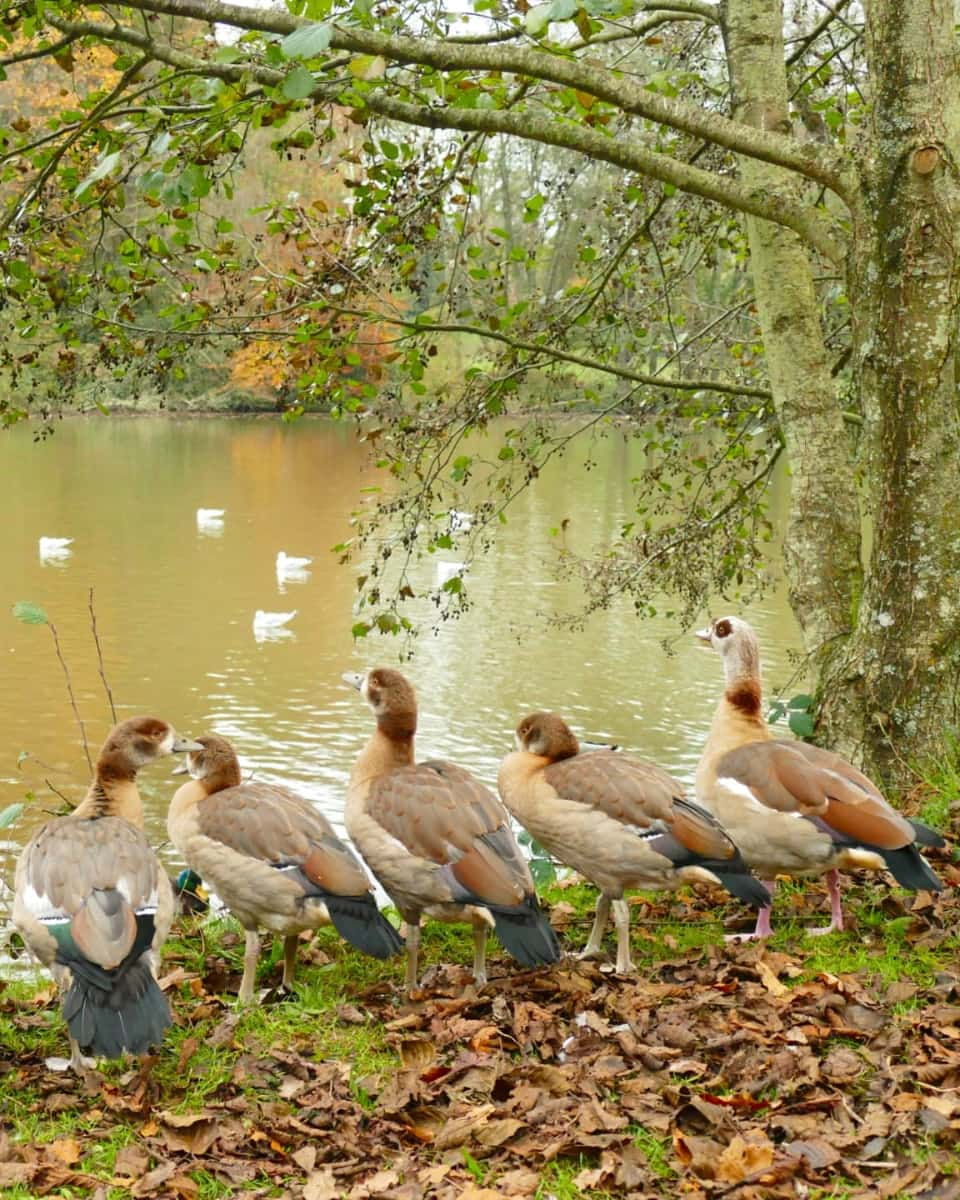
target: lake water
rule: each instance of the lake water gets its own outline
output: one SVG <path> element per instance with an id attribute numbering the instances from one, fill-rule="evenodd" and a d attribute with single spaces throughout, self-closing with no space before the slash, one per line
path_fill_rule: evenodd
<path id="1" fill-rule="evenodd" d="M 93 755 L 112 723 L 90 630 L 88 595 L 91 586 L 107 676 L 121 717 L 152 712 L 191 736 L 214 730 L 232 739 L 246 771 L 299 788 L 342 829 L 342 802 L 350 765 L 372 728 L 369 709 L 339 676 L 373 665 L 398 665 L 399 643 L 390 637 L 352 641 L 358 563 L 340 566 L 329 548 L 351 535 L 349 519 L 378 475 L 349 429 L 314 420 L 287 427 L 277 419 L 141 419 L 81 418 L 60 424 L 53 439 L 35 444 L 25 428 L 0 433 L 0 655 L 0 809 L 33 791 L 37 798 L 0 845 L 0 877 L 10 884 L 18 848 L 59 802 L 45 782 L 76 801 L 90 778 L 50 629 L 16 621 L 10 611 L 18 600 L 39 603 L 56 626 Z M 560 710 L 582 736 L 632 747 L 690 781 L 719 691 L 719 664 L 712 653 L 684 637 L 671 655 L 660 644 L 679 631 L 671 620 L 639 621 L 627 602 L 592 618 L 582 633 L 553 628 L 546 613 L 576 604 L 578 583 L 554 577 L 557 545 L 550 533 L 565 517 L 580 548 L 613 537 L 631 510 L 630 477 L 642 468 L 642 456 L 615 438 L 595 443 L 589 472 L 570 459 L 551 465 L 511 511 L 493 551 L 470 567 L 469 582 L 475 605 L 464 616 L 420 637 L 406 671 L 418 689 L 421 713 L 418 754 L 455 759 L 492 785 L 518 718 L 539 707 Z M 768 695 L 792 679 L 799 635 L 781 586 L 746 613 L 761 633 Z M 166 759 L 139 776 L 150 836 L 158 846 L 165 841 L 165 808 L 177 784 Z M 287 637 L 258 641 L 251 627 L 255 610 L 298 610 Z M 277 583 L 277 551 L 315 556 L 310 576 L 304 582 Z M 44 563 L 37 552 L 40 536 L 74 537 L 69 557 Z M 223 528 L 198 529 L 197 507 L 224 507 Z M 422 586 L 432 584 L 437 563 L 430 557 L 416 569 Z M 775 509 L 782 508 L 787 480 L 776 483 Z M 432 607 L 419 610 L 427 631 Z M 160 852 L 179 866 L 170 846 Z"/>

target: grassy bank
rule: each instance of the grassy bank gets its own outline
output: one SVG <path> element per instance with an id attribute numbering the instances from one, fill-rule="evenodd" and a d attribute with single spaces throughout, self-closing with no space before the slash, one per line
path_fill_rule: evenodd
<path id="1" fill-rule="evenodd" d="M 44 984 L 7 984 L 0 993 L 0 1190 L 13 1200 L 42 1195 L 117 1197 L 303 1196 L 307 1200 L 453 1198 L 617 1196 L 949 1197 L 960 1194 L 960 996 L 957 971 L 960 911 L 954 888 L 937 897 L 909 897 L 865 879 L 848 884 L 849 930 L 821 939 L 803 937 L 803 926 L 823 922 L 827 901 L 820 885 L 782 886 L 775 913 L 779 932 L 766 946 L 722 944 L 723 928 L 745 915 L 711 890 L 635 901 L 636 978 L 620 979 L 606 965 L 567 959 L 555 969 L 521 974 L 494 952 L 491 984 L 477 995 L 469 985 L 470 935 L 465 927 L 430 926 L 424 940 L 427 969 L 422 995 L 409 1005 L 400 999 L 401 962 L 385 966 L 351 952 L 327 930 L 303 945 L 296 998 L 268 991 L 261 1006 L 239 1013 L 231 1003 L 241 972 L 242 937 L 233 922 L 184 920 L 164 953 L 163 976 L 178 1022 L 156 1057 L 143 1063 L 111 1064 L 82 1080 L 46 1069 L 45 1056 L 66 1054 L 64 1030 L 51 989 Z M 553 919 L 568 946 L 585 942 L 594 892 L 571 885 L 548 892 Z M 261 968 L 261 987 L 278 984 L 279 962 Z M 960 874 L 944 854 L 936 865 L 951 885 Z"/>

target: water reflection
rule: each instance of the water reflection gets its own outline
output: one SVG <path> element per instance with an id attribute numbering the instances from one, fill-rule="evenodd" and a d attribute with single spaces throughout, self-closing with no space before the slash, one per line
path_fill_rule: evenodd
<path id="1" fill-rule="evenodd" d="M 352 642 L 357 565 L 340 566 L 325 550 L 351 536 L 350 515 L 365 502 L 363 488 L 380 481 L 350 430 L 314 421 L 290 427 L 270 420 L 147 419 L 66 421 L 50 441 L 34 445 L 27 430 L 0 435 L 0 486 L 6 521 L 0 564 L 0 648 L 4 663 L 0 703 L 0 808 L 32 791 L 38 798 L 10 834 L 17 846 L 61 803 L 48 784 L 77 801 L 90 776 L 49 630 L 19 623 L 8 614 L 15 601 L 41 604 L 55 624 L 93 753 L 112 724 L 91 630 L 91 588 L 106 672 L 121 717 L 156 713 L 190 736 L 216 731 L 233 741 L 245 773 L 291 785 L 316 802 L 339 828 L 348 769 L 373 727 L 368 707 L 340 680 L 341 672 L 397 662 L 401 644 L 389 639 Z M 618 603 L 574 634 L 555 625 L 550 613 L 575 606 L 581 584 L 556 572 L 563 546 L 581 549 L 616 534 L 630 514 L 630 478 L 643 468 L 643 455 L 613 439 L 593 447 L 594 469 L 583 471 L 570 459 L 546 470 L 512 510 L 489 554 L 470 561 L 465 581 L 474 604 L 463 617 L 432 630 L 437 571 L 450 560 L 428 556 L 413 566 L 413 587 L 423 597 L 411 612 L 421 632 L 413 661 L 404 665 L 421 698 L 419 755 L 455 758 L 492 784 L 519 717 L 535 708 L 557 708 L 584 737 L 628 746 L 689 779 L 720 687 L 716 657 L 690 640 L 664 648 L 679 631 L 668 616 L 638 623 L 629 603 Z M 770 694 L 788 684 L 799 639 L 781 588 L 747 614 L 760 631 Z M 165 841 L 165 812 L 177 783 L 162 764 L 140 777 L 150 836 L 156 845 Z M 48 571 L 35 553 L 43 530 L 70 532 L 79 548 L 66 570 Z M 291 626 L 250 627 L 256 609 L 281 609 L 274 598 L 295 582 L 297 615 Z M 276 559 L 281 544 L 312 551 L 315 561 L 303 579 L 278 578 Z M 223 511 L 212 525 L 197 516 L 214 499 Z M 452 553 L 460 561 L 469 534 L 461 523 Z M 0 875 L 12 882 L 12 858 L 0 848 Z M 180 865 L 167 847 L 171 870 Z"/>

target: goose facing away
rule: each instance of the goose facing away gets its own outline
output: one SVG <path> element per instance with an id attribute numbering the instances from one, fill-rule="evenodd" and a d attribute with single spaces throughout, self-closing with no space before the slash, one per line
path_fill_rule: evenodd
<path id="1" fill-rule="evenodd" d="M 242 781 L 239 764 L 230 742 L 216 735 L 204 735 L 177 773 L 189 772 L 193 778 L 177 790 L 168 813 L 168 834 L 190 867 L 209 883 L 246 931 L 244 971 L 238 999 L 242 1005 L 252 1001 L 260 946 L 259 928 L 284 935 L 283 987 L 292 987 L 299 931 L 330 924 L 355 948 L 383 960 L 403 947 L 399 934 L 378 910 L 364 867 L 314 806 L 291 790 L 275 784 Z"/>
<path id="2" fill-rule="evenodd" d="M 143 766 L 171 752 L 184 752 L 197 744 L 178 737 L 171 725 L 155 717 L 136 717 L 120 723 L 111 732 L 98 755 L 94 777 L 83 801 L 69 815 L 51 820 L 30 840 L 19 858 L 16 873 L 13 920 L 31 951 L 51 972 L 64 996 L 62 1005 L 70 1036 L 72 1068 L 81 1069 L 84 1053 L 118 1058 L 124 1051 L 139 1055 L 160 1042 L 170 1020 L 169 1007 L 155 980 L 153 962 L 169 930 L 173 911 L 171 886 L 143 832 L 143 815 L 135 777 Z"/>
<path id="3" fill-rule="evenodd" d="M 724 691 L 717 708 L 696 775 L 696 797 L 728 829 L 749 865 L 768 881 L 778 875 L 825 875 L 831 903 L 831 921 L 827 927 L 808 932 L 825 933 L 844 929 L 838 870 L 860 868 L 890 871 L 900 885 L 911 890 L 941 890 L 943 885 L 917 849 L 918 845 L 943 845 L 943 839 L 932 829 L 902 816 L 885 800 L 874 783 L 839 755 L 798 740 L 775 738 L 763 715 L 759 646 L 751 625 L 736 617 L 719 618 L 695 635 L 719 653 L 724 669 Z M 770 936 L 770 903 L 760 911 L 752 938 Z"/>
<path id="4" fill-rule="evenodd" d="M 625 888 L 668 889 L 697 880 L 722 885 L 734 896 L 759 909 L 768 901 L 763 885 L 753 878 L 731 839 L 709 813 L 685 798 L 683 786 L 655 765 L 609 747 L 582 752 L 576 738 L 562 717 L 552 712 L 536 712 L 522 719 L 516 727 L 516 751 L 504 758 L 498 777 L 499 792 L 507 809 L 554 858 L 578 871 L 600 889 L 594 924 L 583 956 L 598 955 L 611 908 L 617 932 L 617 973 L 632 971 L 629 937 L 629 909 L 624 898 Z"/>
<path id="5" fill-rule="evenodd" d="M 406 992 L 416 987 L 421 918 L 471 922 L 474 930 L 474 977 L 479 986 L 486 982 L 486 936 L 492 926 L 506 949 L 521 965 L 529 967 L 555 962 L 561 956 L 556 937 L 539 905 L 530 872 L 510 828 L 509 817 L 495 796 L 463 768 L 439 759 L 415 763 L 414 746 L 418 709 L 413 687 L 401 673 L 389 668 L 374 668 L 363 674 L 344 674 L 344 681 L 358 689 L 377 719 L 375 731 L 352 769 L 344 817 L 352 840 L 401 913 L 407 926 Z"/>

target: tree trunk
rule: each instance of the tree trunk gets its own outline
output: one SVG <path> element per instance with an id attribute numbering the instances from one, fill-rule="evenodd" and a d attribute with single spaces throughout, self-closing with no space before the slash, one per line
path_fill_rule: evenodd
<path id="1" fill-rule="evenodd" d="M 872 122 L 860 148 L 861 202 L 855 216 L 848 288 L 854 317 L 854 366 L 866 417 L 866 477 L 874 536 L 855 633 L 829 667 L 819 725 L 828 742 L 863 757 L 866 767 L 882 778 L 903 783 L 910 779 L 909 763 L 936 757 L 943 748 L 943 730 L 957 727 L 960 651 L 960 437 L 955 364 L 960 273 L 960 183 L 956 158 L 960 142 L 960 108 L 953 0 L 871 0 L 867 7 Z"/>
<path id="2" fill-rule="evenodd" d="M 792 472 L 790 509 L 784 549 L 791 604 L 801 626 L 807 651 L 822 661 L 831 646 L 851 633 L 861 582 L 861 521 L 847 438 L 821 330 L 809 249 L 793 231 L 760 219 L 746 217 L 751 270 L 760 317 L 768 374 Z M 769 0 L 726 0 L 724 32 L 736 117 L 745 123 L 770 130 L 788 129 L 788 94 L 782 35 L 782 6 Z M 754 191 L 810 201 L 808 186 L 789 172 L 756 160 L 741 159 L 741 176 Z"/>

